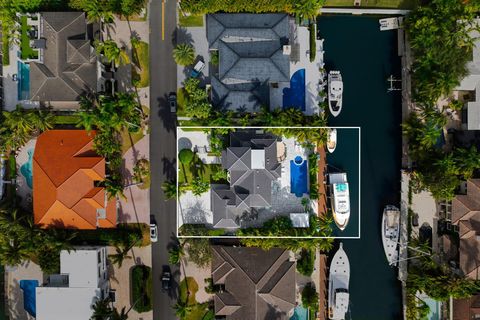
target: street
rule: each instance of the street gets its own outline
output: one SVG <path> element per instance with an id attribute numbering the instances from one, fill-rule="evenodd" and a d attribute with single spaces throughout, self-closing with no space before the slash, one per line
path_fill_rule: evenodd
<path id="1" fill-rule="evenodd" d="M 173 42 L 176 26 L 176 1 L 170 0 L 162 4 L 162 0 L 152 0 L 149 9 L 150 31 L 150 122 L 151 133 L 150 144 L 151 184 L 150 192 L 151 212 L 158 226 L 158 241 L 152 245 L 153 299 L 153 319 L 158 320 L 176 319 L 173 307 L 177 299 L 179 272 L 178 266 L 170 266 L 173 277 L 172 291 L 168 292 L 162 292 L 161 285 L 161 276 L 163 266 L 168 264 L 168 251 L 174 243 L 176 231 L 176 204 L 174 200 L 166 201 L 161 187 L 163 182 L 169 180 L 174 180 L 176 176 L 176 115 L 170 112 L 167 101 L 168 92 L 176 92 L 176 65 L 172 57 Z"/>

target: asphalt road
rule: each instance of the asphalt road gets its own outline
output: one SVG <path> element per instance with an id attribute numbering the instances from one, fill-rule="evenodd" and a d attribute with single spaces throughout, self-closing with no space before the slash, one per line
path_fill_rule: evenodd
<path id="1" fill-rule="evenodd" d="M 158 226 L 158 241 L 152 245 L 153 283 L 153 320 L 163 320 L 176 319 L 172 306 L 176 303 L 179 274 L 178 266 L 170 266 L 174 278 L 172 290 L 168 292 L 162 292 L 161 287 L 162 267 L 168 264 L 168 249 L 175 243 L 176 225 L 176 205 L 174 200 L 166 201 L 161 186 L 164 181 L 176 179 L 176 116 L 170 112 L 167 102 L 168 93 L 176 90 L 176 65 L 172 57 L 173 44 L 176 25 L 176 0 L 167 0 L 162 6 L 162 0 L 152 0 L 149 8 L 150 28 L 150 122 L 151 129 L 150 142 L 151 186 L 150 190 L 151 212 Z M 164 28 L 164 40 L 162 40 L 162 24 Z M 162 23 L 162 9 L 166 10 L 163 14 L 164 22 Z"/>

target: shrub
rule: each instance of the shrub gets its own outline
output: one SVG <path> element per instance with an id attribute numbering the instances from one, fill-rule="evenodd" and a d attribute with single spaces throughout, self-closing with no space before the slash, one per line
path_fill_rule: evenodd
<path id="1" fill-rule="evenodd" d="M 217 66 L 219 63 L 219 54 L 218 50 L 215 50 L 210 53 L 210 62 L 213 64 L 211 65 Z"/>
<path id="2" fill-rule="evenodd" d="M 319 297 L 317 292 L 313 284 L 312 283 L 308 283 L 304 288 L 302 291 L 302 304 L 303 306 L 308 308 L 313 312 L 314 312 L 318 311 L 319 305 Z"/>
<path id="3" fill-rule="evenodd" d="M 315 23 L 311 23 L 309 27 L 310 35 L 310 60 L 312 63 L 315 59 L 316 55 L 316 25 Z"/>
<path id="4" fill-rule="evenodd" d="M 204 181 L 200 178 L 196 178 L 195 180 L 194 178 L 191 184 L 192 189 L 192 193 L 196 196 L 200 196 L 201 194 L 206 192 L 210 189 L 210 185 L 209 183 Z"/>
<path id="5" fill-rule="evenodd" d="M 301 274 L 305 276 L 309 276 L 313 273 L 315 260 L 315 251 L 313 250 L 307 250 L 303 249 L 301 252 L 301 256 L 299 260 L 297 262 L 297 271 Z"/>
<path id="6" fill-rule="evenodd" d="M 140 313 L 152 310 L 152 277 L 151 268 L 143 265 L 133 267 L 131 272 L 132 282 L 132 301 L 133 309 Z"/>
<path id="7" fill-rule="evenodd" d="M 182 164 L 187 165 L 193 161 L 194 155 L 193 151 L 189 149 L 184 149 L 179 152 L 179 160 Z"/>

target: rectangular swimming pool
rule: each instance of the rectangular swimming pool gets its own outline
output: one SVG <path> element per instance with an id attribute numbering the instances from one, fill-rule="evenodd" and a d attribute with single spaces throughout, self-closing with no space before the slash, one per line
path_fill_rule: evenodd
<path id="1" fill-rule="evenodd" d="M 18 87 L 18 100 L 29 100 L 30 98 L 30 67 L 28 64 L 18 61 L 17 81 Z"/>
<path id="2" fill-rule="evenodd" d="M 304 193 L 308 193 L 307 177 L 308 169 L 307 165 L 307 161 L 300 156 L 296 156 L 295 159 L 290 161 L 290 181 L 291 193 L 294 193 L 298 197 L 302 197 Z"/>

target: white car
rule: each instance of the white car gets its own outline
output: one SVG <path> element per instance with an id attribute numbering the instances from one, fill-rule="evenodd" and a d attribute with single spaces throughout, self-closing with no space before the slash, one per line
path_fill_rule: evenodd
<path id="1" fill-rule="evenodd" d="M 156 224 L 150 224 L 150 236 L 151 242 L 157 242 L 158 240 L 158 229 Z"/>

